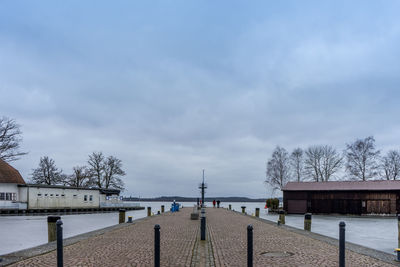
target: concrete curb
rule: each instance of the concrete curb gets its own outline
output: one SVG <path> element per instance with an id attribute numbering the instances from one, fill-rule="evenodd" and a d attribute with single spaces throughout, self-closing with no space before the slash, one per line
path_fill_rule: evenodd
<path id="1" fill-rule="evenodd" d="M 232 211 L 244 216 L 246 216 L 273 226 L 279 228 L 289 231 L 318 240 L 332 245 L 339 248 L 339 243 L 338 239 L 307 231 L 290 226 L 286 225 L 281 225 L 279 226 L 274 222 L 266 219 L 260 218 L 246 214 L 244 214 L 238 211 Z M 346 249 L 356 253 L 371 257 L 387 263 L 392 264 L 396 266 L 400 266 L 400 262 L 396 262 L 396 255 L 388 253 L 370 248 L 349 242 L 346 241 Z"/>

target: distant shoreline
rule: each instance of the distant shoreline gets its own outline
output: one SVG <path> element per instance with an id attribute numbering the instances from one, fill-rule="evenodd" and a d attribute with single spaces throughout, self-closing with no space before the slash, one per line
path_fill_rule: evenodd
<path id="1" fill-rule="evenodd" d="M 169 196 L 161 196 L 163 197 L 152 198 L 148 198 L 128 197 L 124 197 L 123 200 L 126 201 L 136 201 L 155 202 L 171 202 L 175 200 L 177 202 L 197 202 L 198 197 L 189 197 Z M 204 202 L 211 202 L 214 200 L 219 200 L 222 202 L 265 202 L 267 198 L 261 198 L 253 199 L 245 197 L 206 197 Z M 280 201 L 282 201 L 281 197 L 280 199 L 279 197 Z"/>

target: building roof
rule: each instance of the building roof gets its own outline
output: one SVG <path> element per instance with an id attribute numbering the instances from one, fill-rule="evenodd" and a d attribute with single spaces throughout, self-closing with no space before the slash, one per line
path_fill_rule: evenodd
<path id="1" fill-rule="evenodd" d="M 118 195 L 120 194 L 120 190 L 116 189 L 100 189 L 100 193 L 102 194 L 111 195 L 116 195 L 114 194 Z"/>
<path id="2" fill-rule="evenodd" d="M 21 184 L 25 184 L 25 182 L 24 180 L 18 171 L 6 162 L 5 161 L 0 159 L 0 183 L 10 183 Z"/>
<path id="3" fill-rule="evenodd" d="M 288 182 L 282 191 L 355 191 L 371 191 L 394 190 L 400 190 L 400 180 L 376 180 L 372 181 L 340 181 L 318 182 Z"/>
<path id="4" fill-rule="evenodd" d="M 120 190 L 116 189 L 106 189 L 94 187 L 77 187 L 71 186 L 57 185 L 37 184 L 23 184 L 25 185 L 20 185 L 20 187 L 28 187 L 47 188 L 67 189 L 86 190 L 96 190 L 100 192 L 100 194 L 118 194 L 119 196 Z"/>
<path id="5" fill-rule="evenodd" d="M 99 188 L 89 187 L 91 188 L 83 187 L 75 187 L 71 186 L 57 185 L 37 184 L 23 184 L 25 185 L 21 185 L 21 187 L 26 187 L 49 188 L 67 189 L 71 189 L 86 190 L 99 190 Z"/>

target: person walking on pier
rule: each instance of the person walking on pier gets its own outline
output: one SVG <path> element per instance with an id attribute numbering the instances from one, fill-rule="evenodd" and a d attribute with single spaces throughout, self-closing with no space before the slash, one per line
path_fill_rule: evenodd
<path id="1" fill-rule="evenodd" d="M 215 209 L 216 204 L 216 200 L 214 198 L 213 202 L 213 206 Z"/>
<path id="2" fill-rule="evenodd" d="M 217 201 L 217 208 L 221 207 L 220 206 L 220 202 L 222 201 L 218 200 Z"/>

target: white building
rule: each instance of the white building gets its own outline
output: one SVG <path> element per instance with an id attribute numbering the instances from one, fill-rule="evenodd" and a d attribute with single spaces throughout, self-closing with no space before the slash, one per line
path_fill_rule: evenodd
<path id="1" fill-rule="evenodd" d="M 111 189 L 86 188 L 51 185 L 26 184 L 19 172 L 7 163 L 0 159 L 0 210 L 44 210 L 79 209 L 89 209 L 118 208 L 122 207 L 129 208 L 139 207 L 138 203 L 123 203 L 119 196 L 120 190 Z"/>

